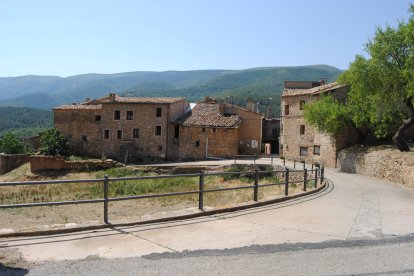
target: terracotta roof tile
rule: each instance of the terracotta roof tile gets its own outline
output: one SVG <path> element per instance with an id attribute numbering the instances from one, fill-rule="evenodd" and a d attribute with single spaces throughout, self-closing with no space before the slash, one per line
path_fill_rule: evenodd
<path id="1" fill-rule="evenodd" d="M 339 84 L 335 82 L 332 83 L 331 83 L 315 87 L 307 89 L 284 89 L 282 96 L 283 97 L 287 96 L 304 95 L 314 95 L 329 91 L 335 89 L 343 87 L 348 85 L 340 84 Z"/>
<path id="2" fill-rule="evenodd" d="M 170 104 L 182 101 L 184 100 L 184 98 L 180 98 L 158 97 L 123 97 L 116 95 L 115 96 L 115 101 L 112 100 L 110 96 L 105 97 L 97 100 L 94 102 L 101 103 L 134 103 L 153 104 Z"/>
<path id="3" fill-rule="evenodd" d="M 100 110 L 102 109 L 102 105 L 90 105 L 78 104 L 74 104 L 72 105 L 63 105 L 53 108 L 55 110 Z"/>
<path id="4" fill-rule="evenodd" d="M 193 109 L 181 118 L 175 122 L 184 126 L 203 127 L 217 127 L 232 128 L 237 127 L 241 122 L 241 118 L 237 115 L 225 115 L 220 113 L 220 104 L 198 103 Z"/>

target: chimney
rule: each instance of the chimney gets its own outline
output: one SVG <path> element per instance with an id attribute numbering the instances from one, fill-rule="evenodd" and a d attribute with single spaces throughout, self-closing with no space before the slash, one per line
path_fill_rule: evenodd
<path id="1" fill-rule="evenodd" d="M 115 102 L 116 100 L 116 94 L 114 93 L 110 93 L 109 95 L 109 99 L 111 102 Z"/>
<path id="2" fill-rule="evenodd" d="M 247 106 L 246 108 L 251 111 L 256 112 L 256 104 L 255 100 L 254 102 L 252 98 L 248 98 L 247 101 Z"/>

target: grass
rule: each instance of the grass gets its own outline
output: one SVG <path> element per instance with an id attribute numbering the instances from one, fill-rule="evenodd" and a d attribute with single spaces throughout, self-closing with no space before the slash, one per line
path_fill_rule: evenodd
<path id="1" fill-rule="evenodd" d="M 6 204 L 47 202 L 71 200 L 98 199 L 103 197 L 103 181 L 93 183 L 75 183 L 5 187 L 1 188 L 0 193 L 0 204 Z M 199 187 L 199 176 L 195 177 L 180 177 L 149 179 L 125 180 L 110 180 L 109 185 L 109 197 L 120 197 L 136 195 L 157 194 L 191 191 L 197 191 Z M 212 192 L 205 193 L 205 204 L 210 206 L 219 207 L 228 206 L 253 200 L 253 188 L 255 176 L 254 171 L 239 175 L 227 174 L 210 176 L 206 175 L 204 181 L 205 185 L 204 190 L 237 187 L 250 187 L 245 189 L 218 192 L 210 193 Z M 90 175 L 93 178 L 103 179 L 106 174 L 111 178 L 132 177 L 138 177 L 152 175 L 159 175 L 156 173 L 149 173 L 142 170 L 135 170 L 124 167 L 97 172 Z M 258 178 L 259 184 L 282 183 L 284 178 L 281 173 L 270 172 L 271 166 L 255 166 L 261 171 L 267 170 L 270 173 L 259 173 Z M 284 195 L 284 184 L 276 186 L 259 187 L 259 200 Z M 194 195 L 185 195 L 175 198 L 169 197 L 155 198 L 157 202 L 163 204 L 175 204 L 179 200 L 191 202 L 198 202 L 198 196 Z M 233 165 L 224 172 L 241 172 L 251 168 L 241 165 Z M 289 194 L 300 192 L 304 185 L 296 184 L 289 185 Z M 309 180 L 307 184 L 308 189 L 314 188 L 314 180 Z"/>

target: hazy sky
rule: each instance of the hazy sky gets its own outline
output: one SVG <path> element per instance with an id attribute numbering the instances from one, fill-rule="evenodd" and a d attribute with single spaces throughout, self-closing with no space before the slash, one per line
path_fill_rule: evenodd
<path id="1" fill-rule="evenodd" d="M 67 76 L 85 73 L 113 73 L 131 71 L 154 71 L 208 69 L 244 69 L 253 67 L 328 64 L 345 70 L 356 54 L 362 54 L 365 44 L 374 33 L 377 26 L 396 25 L 399 20 L 408 19 L 409 0 L 162 0 L 35 0 L 0 0 L 0 77 L 26 75 L 30 74 Z"/>

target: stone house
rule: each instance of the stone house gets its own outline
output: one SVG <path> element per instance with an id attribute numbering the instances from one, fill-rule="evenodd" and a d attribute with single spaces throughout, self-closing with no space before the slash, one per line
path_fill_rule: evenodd
<path id="1" fill-rule="evenodd" d="M 178 158 L 182 160 L 191 159 L 202 159 L 211 157 L 215 158 L 232 157 L 238 154 L 249 155 L 260 154 L 261 149 L 262 123 L 262 115 L 253 111 L 229 104 L 224 103 L 220 103 L 213 99 L 207 97 L 204 102 L 197 103 L 193 109 L 175 122 L 175 137 L 176 151 Z"/>
<path id="2" fill-rule="evenodd" d="M 308 162 L 316 162 L 331 167 L 336 167 L 337 152 L 340 150 L 356 143 L 358 136 L 355 130 L 349 129 L 336 137 L 330 135 L 317 130 L 312 126 L 305 122 L 303 114 L 304 105 L 308 102 L 315 100 L 323 93 L 329 93 L 335 98 L 339 100 L 345 100 L 350 86 L 334 83 L 326 84 L 323 79 L 319 82 L 303 81 L 285 81 L 285 88 L 281 97 L 281 110 L 282 114 L 281 119 L 280 150 L 280 155 L 286 158 L 291 159 L 302 160 Z"/>
<path id="3" fill-rule="evenodd" d="M 121 97 L 115 94 L 109 94 L 109 96 L 94 100 L 90 100 L 80 104 L 64 105 L 54 108 L 54 126 L 62 132 L 69 140 L 71 151 L 75 154 L 96 157 L 104 156 L 123 161 L 133 162 L 148 159 L 171 159 L 175 156 L 169 156 L 170 151 L 168 147 L 173 134 L 169 132 L 169 125 L 189 110 L 189 103 L 183 98 L 147 98 Z"/>

